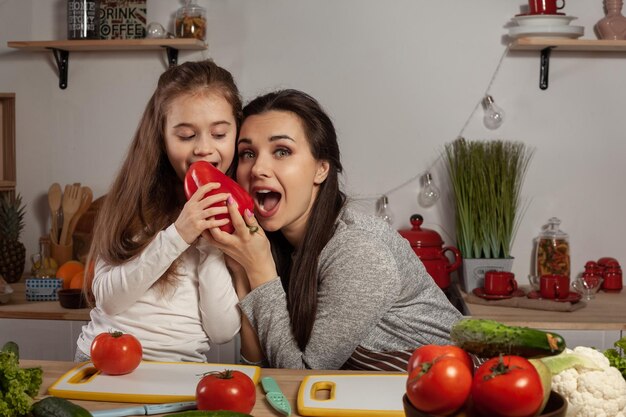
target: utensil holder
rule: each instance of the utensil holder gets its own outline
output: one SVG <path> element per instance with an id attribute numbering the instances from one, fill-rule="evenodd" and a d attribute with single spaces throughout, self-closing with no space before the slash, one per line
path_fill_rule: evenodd
<path id="1" fill-rule="evenodd" d="M 50 248 L 51 250 L 51 255 L 55 260 L 59 266 L 63 265 L 66 262 L 73 259 L 73 241 L 68 245 L 62 245 L 51 242 Z"/>

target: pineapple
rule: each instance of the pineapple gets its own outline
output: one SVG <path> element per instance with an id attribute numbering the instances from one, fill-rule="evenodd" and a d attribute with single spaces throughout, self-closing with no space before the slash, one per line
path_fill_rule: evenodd
<path id="1" fill-rule="evenodd" d="M 11 283 L 19 281 L 23 273 L 25 265 L 25 246 L 19 241 L 24 225 L 25 206 L 22 205 L 22 199 L 20 195 L 13 197 L 4 192 L 0 199 L 0 273 L 8 283 Z"/>

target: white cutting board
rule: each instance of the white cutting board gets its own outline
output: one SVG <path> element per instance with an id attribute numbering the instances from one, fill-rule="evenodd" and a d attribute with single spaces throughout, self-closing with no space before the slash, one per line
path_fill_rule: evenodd
<path id="1" fill-rule="evenodd" d="M 195 401 L 196 386 L 204 373 L 229 369 L 241 371 L 249 376 L 257 384 L 260 374 L 260 368 L 255 366 L 185 362 L 160 362 L 142 361 L 137 369 L 128 374 L 113 376 L 100 373 L 90 361 L 80 364 L 69 371 L 61 377 L 49 388 L 48 393 L 55 396 L 69 399 L 143 403 L 160 403 L 190 401 Z"/>
<path id="2" fill-rule="evenodd" d="M 343 375 L 318 375 L 305 377 L 301 384 L 298 392 L 297 405 L 299 414 L 306 416 L 366 417 L 405 417 L 402 398 L 406 390 L 407 373 L 389 374 L 371 373 L 373 374 Z"/>

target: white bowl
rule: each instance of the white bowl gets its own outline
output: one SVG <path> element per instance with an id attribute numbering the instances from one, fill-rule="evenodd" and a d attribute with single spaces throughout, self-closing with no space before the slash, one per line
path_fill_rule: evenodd
<path id="1" fill-rule="evenodd" d="M 9 302 L 11 296 L 14 291 L 8 284 L 5 288 L 5 289 L 4 293 L 0 293 L 0 304 L 4 304 Z"/>
<path id="2" fill-rule="evenodd" d="M 516 16 L 512 19 L 520 26 L 550 26 L 567 25 L 573 20 L 577 19 L 577 17 L 562 15 L 551 15 L 546 14 L 542 15 L 526 15 Z"/>
<path id="3" fill-rule="evenodd" d="M 556 25 L 554 26 L 514 26 L 509 28 L 509 36 L 513 38 L 526 37 L 538 37 L 561 38 L 577 38 L 584 35 L 584 26 Z"/>

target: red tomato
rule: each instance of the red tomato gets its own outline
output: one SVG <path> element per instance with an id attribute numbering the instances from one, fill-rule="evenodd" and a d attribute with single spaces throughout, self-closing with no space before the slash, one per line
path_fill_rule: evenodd
<path id="1" fill-rule="evenodd" d="M 410 401 L 416 408 L 429 414 L 448 415 L 453 413 L 463 406 L 469 396 L 472 383 L 472 376 L 467 366 L 463 361 L 453 357 L 441 356 L 430 362 L 423 362 L 413 369 L 407 380 L 407 395 Z"/>
<path id="2" fill-rule="evenodd" d="M 256 402 L 256 388 L 252 379 L 242 372 L 234 370 L 226 370 L 222 372 L 212 372 L 205 375 L 198 384 L 196 390 L 197 410 L 226 410 L 249 414 Z"/>
<path id="3" fill-rule="evenodd" d="M 185 176 L 184 185 L 185 193 L 188 199 L 196 192 L 199 187 L 210 182 L 217 182 L 221 184 L 220 188 L 208 192 L 204 197 L 220 193 L 230 193 L 237 204 L 239 212 L 243 215 L 246 208 L 253 212 L 254 208 L 254 201 L 246 191 L 234 181 L 216 168 L 208 162 L 204 161 L 197 161 L 190 166 Z M 233 233 L 234 229 L 232 222 L 220 227 L 223 232 Z M 229 217 L 229 214 L 219 214 L 215 217 L 217 220 Z"/>
<path id="4" fill-rule="evenodd" d="M 468 353 L 459 347 L 454 345 L 424 345 L 424 346 L 417 348 L 412 355 L 408 362 L 407 371 L 409 373 L 420 364 L 426 362 L 430 362 L 441 356 L 448 356 L 457 358 L 466 364 L 471 373 L 473 373 L 473 363 L 471 358 Z"/>
<path id="5" fill-rule="evenodd" d="M 480 366 L 476 371 L 472 385 L 472 397 L 475 408 L 483 415 L 497 417 L 529 417 L 534 415 L 538 412 L 543 400 L 543 390 L 540 377 L 534 366 L 526 359 L 519 356 L 510 355 L 492 358 Z"/>
<path id="6" fill-rule="evenodd" d="M 141 344 L 137 338 L 130 334 L 115 331 L 111 332 L 100 333 L 93 341 L 91 345 L 91 360 L 95 368 L 106 374 L 113 375 L 121 375 L 129 373 L 135 370 L 139 365 L 142 359 L 142 348 Z"/>

